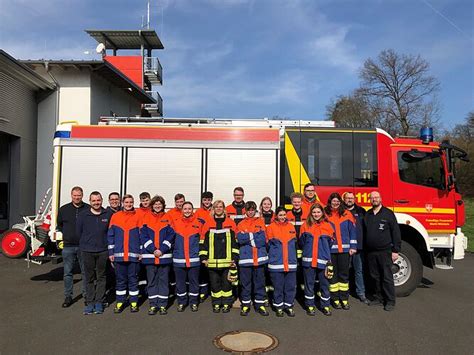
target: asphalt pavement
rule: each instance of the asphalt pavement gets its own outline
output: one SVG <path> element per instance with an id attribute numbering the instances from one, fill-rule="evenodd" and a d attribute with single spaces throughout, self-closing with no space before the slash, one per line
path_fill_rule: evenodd
<path id="1" fill-rule="evenodd" d="M 272 334 L 278 338 L 280 344 L 271 354 L 415 354 L 474 354 L 474 254 L 468 254 L 464 260 L 456 261 L 454 270 L 425 269 L 424 282 L 408 297 L 398 299 L 395 312 L 386 312 L 380 307 L 369 307 L 351 298 L 351 311 L 334 311 L 332 318 L 318 313 L 316 317 L 307 316 L 301 306 L 296 305 L 296 318 L 276 318 L 273 312 L 266 318 L 252 312 L 248 317 L 241 317 L 237 309 L 228 314 L 212 314 L 210 300 L 203 303 L 197 313 L 177 313 L 174 305 L 166 316 L 147 316 L 147 301 L 138 313 L 132 314 L 126 309 L 123 314 L 115 315 L 109 307 L 103 315 L 83 316 L 83 300 L 76 296 L 77 302 L 67 309 L 60 308 L 63 300 L 62 264 L 27 265 L 25 260 L 13 260 L 0 256 L 1 303 L 0 342 L 0 354 L 74 354 L 78 353 L 87 354 L 136 354 L 215 354 L 224 353 L 213 345 L 213 340 L 217 335 L 234 330 L 261 330 Z M 75 275 L 75 296 L 80 295 L 80 275 Z"/>

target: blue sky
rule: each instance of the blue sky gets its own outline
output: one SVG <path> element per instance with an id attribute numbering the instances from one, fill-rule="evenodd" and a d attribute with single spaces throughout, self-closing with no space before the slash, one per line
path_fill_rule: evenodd
<path id="1" fill-rule="evenodd" d="M 376 56 L 381 50 L 391 48 L 401 53 L 420 55 L 431 64 L 431 73 L 440 80 L 441 119 L 446 129 L 463 121 L 468 112 L 474 109 L 474 2 L 470 0 L 281 0 L 151 0 L 151 27 L 156 29 L 166 49 L 157 53 L 164 68 L 164 86 L 159 89 L 164 101 L 165 115 L 169 117 L 287 117 L 303 119 L 325 119 L 326 105 L 338 95 L 347 94 L 359 85 L 358 71 L 365 59 Z M 23 59 L 98 59 L 94 51 L 96 43 L 83 29 L 139 29 L 146 10 L 146 0 L 81 0 L 0 0 L 0 47 L 15 57 Z"/>

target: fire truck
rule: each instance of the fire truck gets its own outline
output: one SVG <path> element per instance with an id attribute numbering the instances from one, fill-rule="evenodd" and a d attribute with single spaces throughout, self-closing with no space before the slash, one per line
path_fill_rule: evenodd
<path id="1" fill-rule="evenodd" d="M 455 177 L 455 163 L 458 159 L 467 160 L 465 152 L 447 142 L 438 143 L 433 141 L 432 132 L 419 137 L 393 137 L 381 129 L 336 129 L 333 122 L 260 119 L 173 119 L 117 118 L 101 118 L 99 124 L 83 126 L 69 123 L 58 125 L 54 140 L 54 166 L 51 208 L 51 228 L 48 241 L 39 240 L 17 225 L 13 231 L 31 237 L 29 257 L 36 260 L 47 257 L 55 245 L 61 244 L 62 236 L 56 230 L 56 217 L 59 206 L 70 201 L 70 191 L 73 186 L 82 186 L 86 198 L 91 191 L 99 190 L 105 199 L 110 192 L 128 193 L 136 196 L 143 191 L 162 195 L 171 207 L 175 193 L 183 193 L 195 206 L 199 206 L 201 191 L 212 191 L 215 197 L 231 203 L 233 187 L 242 186 L 245 190 L 245 199 L 258 202 L 268 195 L 276 205 L 290 206 L 290 193 L 303 190 L 305 183 L 315 184 L 318 200 L 325 204 L 331 192 L 354 192 L 358 204 L 366 209 L 370 208 L 369 193 L 375 190 L 380 192 L 384 205 L 394 211 L 402 233 L 402 248 L 398 259 L 392 266 L 398 296 L 409 295 L 421 282 L 424 267 L 452 268 L 452 260 L 463 259 L 468 240 L 461 231 L 465 217 L 464 203 L 456 188 Z M 4 253 L 9 243 L 2 243 Z"/>

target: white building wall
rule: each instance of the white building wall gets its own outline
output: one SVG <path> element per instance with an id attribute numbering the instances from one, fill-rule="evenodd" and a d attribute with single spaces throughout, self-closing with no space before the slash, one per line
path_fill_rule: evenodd
<path id="1" fill-rule="evenodd" d="M 37 174 L 36 195 L 36 201 L 35 206 L 38 208 L 43 198 L 46 191 L 52 185 L 53 167 L 53 150 L 52 145 L 54 134 L 56 129 L 58 112 L 57 108 L 58 92 L 54 92 L 38 104 L 38 121 L 37 144 L 37 161 L 36 170 Z"/>
<path id="2" fill-rule="evenodd" d="M 96 124 L 101 116 L 112 116 L 114 113 L 118 116 L 131 116 L 140 115 L 141 107 L 140 103 L 133 97 L 122 89 L 114 86 L 98 75 L 92 74 L 91 77 L 91 84 L 90 88 L 91 96 L 91 123 Z"/>

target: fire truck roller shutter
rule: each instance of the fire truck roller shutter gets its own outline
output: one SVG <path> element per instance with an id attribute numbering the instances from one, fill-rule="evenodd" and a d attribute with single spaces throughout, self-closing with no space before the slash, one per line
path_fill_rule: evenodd
<path id="1" fill-rule="evenodd" d="M 202 156 L 202 149 L 189 149 L 185 148 L 181 149 L 167 148 L 128 148 L 128 156 L 126 176 L 126 192 L 132 194 L 136 199 L 136 205 L 138 205 L 138 196 L 141 192 L 146 191 L 152 195 L 159 194 L 164 197 L 168 208 L 174 208 L 174 195 L 177 193 L 183 193 L 188 201 L 199 207 L 201 190 Z"/>
<path id="2" fill-rule="evenodd" d="M 277 188 L 279 172 L 278 169 L 278 150 L 274 149 L 209 149 L 207 156 L 207 190 L 214 192 L 215 199 L 223 199 L 227 205 L 232 202 L 232 195 L 233 189 L 237 186 L 243 187 L 245 191 L 245 200 L 259 201 L 265 196 L 270 196 L 275 207 L 277 204 Z"/>
<path id="3" fill-rule="evenodd" d="M 63 147 L 62 156 L 60 184 L 60 205 L 70 202 L 70 192 L 72 187 L 79 186 L 83 188 L 84 192 L 84 201 L 88 203 L 89 194 L 95 190 L 100 192 L 104 200 L 104 206 L 107 206 L 107 197 L 110 192 L 116 191 L 120 191 L 121 181 L 121 171 L 122 149 L 118 147 Z"/>

